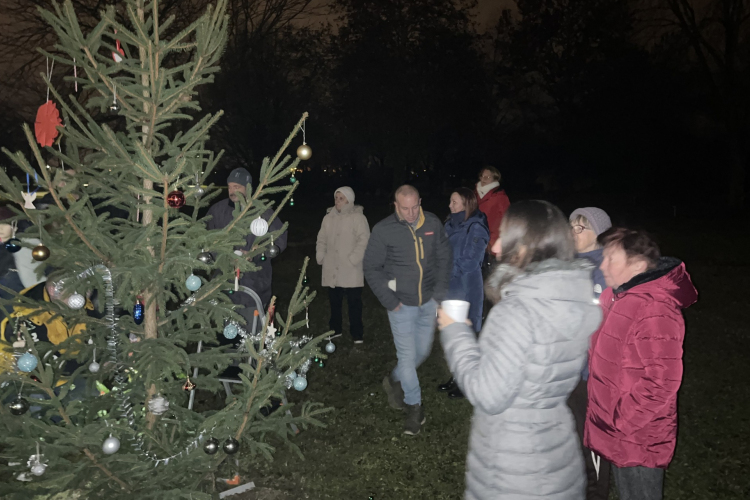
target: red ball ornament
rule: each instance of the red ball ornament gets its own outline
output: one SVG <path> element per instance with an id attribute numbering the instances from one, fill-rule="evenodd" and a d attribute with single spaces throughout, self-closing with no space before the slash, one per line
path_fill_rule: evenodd
<path id="1" fill-rule="evenodd" d="M 185 203 L 185 197 L 183 193 L 178 190 L 174 190 L 168 194 L 167 201 L 168 205 L 172 208 L 180 209 Z"/>

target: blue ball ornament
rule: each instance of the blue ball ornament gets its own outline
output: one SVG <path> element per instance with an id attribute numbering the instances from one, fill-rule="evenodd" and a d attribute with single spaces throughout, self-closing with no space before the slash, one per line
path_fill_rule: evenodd
<path id="1" fill-rule="evenodd" d="M 10 253 L 15 253 L 21 250 L 21 242 L 19 239 L 15 238 L 10 238 L 5 244 L 5 249 Z"/>
<path id="2" fill-rule="evenodd" d="M 38 361 L 36 357 L 30 352 L 25 353 L 18 359 L 17 364 L 18 369 L 24 372 L 30 372 L 34 370 L 38 365 Z"/>
<path id="3" fill-rule="evenodd" d="M 143 303 L 137 301 L 133 309 L 133 318 L 136 325 L 140 325 L 143 321 L 145 312 Z"/>
<path id="4" fill-rule="evenodd" d="M 326 344 L 325 349 L 327 353 L 332 354 L 336 349 L 336 345 L 330 341 Z"/>
<path id="5" fill-rule="evenodd" d="M 294 380 L 293 385 L 296 391 L 303 391 L 307 386 L 307 382 L 306 378 L 302 377 L 296 377 Z"/>
<path id="6" fill-rule="evenodd" d="M 193 292 L 197 291 L 202 285 L 201 279 L 197 276 L 192 274 L 186 279 L 185 285 L 187 289 Z"/>
<path id="7" fill-rule="evenodd" d="M 238 326 L 233 323 L 229 323 L 224 327 L 223 334 L 227 339 L 234 339 L 238 334 Z"/>

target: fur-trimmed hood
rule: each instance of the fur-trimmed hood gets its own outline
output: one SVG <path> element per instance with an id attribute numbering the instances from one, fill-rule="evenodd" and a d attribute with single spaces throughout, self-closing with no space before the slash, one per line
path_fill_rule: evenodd
<path id="1" fill-rule="evenodd" d="M 485 282 L 485 295 L 495 304 L 508 295 L 518 295 L 556 300 L 577 301 L 591 303 L 593 298 L 591 280 L 591 273 L 593 266 L 590 262 L 584 259 L 576 259 L 569 261 L 563 261 L 556 258 L 530 264 L 524 271 L 509 264 L 499 264 Z"/>

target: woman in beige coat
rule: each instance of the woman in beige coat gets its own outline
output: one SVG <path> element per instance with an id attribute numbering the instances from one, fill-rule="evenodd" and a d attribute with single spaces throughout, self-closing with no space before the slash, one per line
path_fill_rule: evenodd
<path id="1" fill-rule="evenodd" d="M 370 235 L 369 223 L 363 213 L 363 206 L 354 205 L 355 196 L 353 190 L 347 186 L 336 189 L 334 194 L 335 206 L 328 209 L 317 238 L 316 253 L 317 262 L 322 266 L 322 285 L 329 288 L 329 296 L 331 308 L 329 327 L 338 334 L 342 332 L 342 306 L 344 294 L 347 298 L 350 327 L 350 332 L 355 344 L 363 343 L 362 301 L 361 296 L 364 284 L 363 267 L 363 259 Z"/>

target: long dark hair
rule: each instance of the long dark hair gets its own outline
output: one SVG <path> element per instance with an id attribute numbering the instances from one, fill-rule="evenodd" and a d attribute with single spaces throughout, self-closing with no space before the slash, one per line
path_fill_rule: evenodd
<path id="1" fill-rule="evenodd" d="M 498 270 L 501 274 L 494 280 L 488 280 L 488 292 L 495 302 L 499 300 L 501 287 L 523 272 L 532 264 L 554 258 L 563 261 L 572 261 L 575 256 L 575 245 L 568 221 L 559 208 L 548 202 L 539 200 L 517 202 L 511 204 L 504 216 L 500 227 L 501 249 Z"/>
<path id="2" fill-rule="evenodd" d="M 459 195 L 461 198 L 465 208 L 465 220 L 467 220 L 475 213 L 478 208 L 478 204 L 477 199 L 475 193 L 471 189 L 464 187 L 460 187 L 453 190 L 451 194 L 455 193 Z M 450 214 L 449 214 L 445 221 L 450 220 Z"/>

